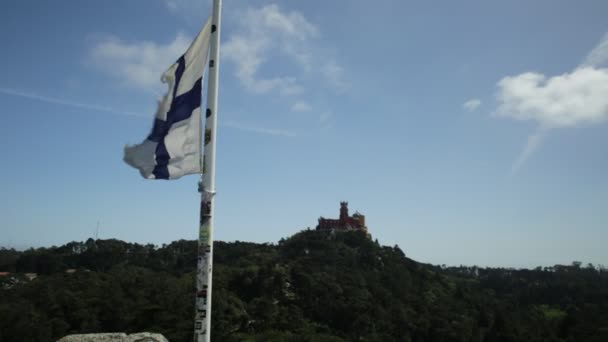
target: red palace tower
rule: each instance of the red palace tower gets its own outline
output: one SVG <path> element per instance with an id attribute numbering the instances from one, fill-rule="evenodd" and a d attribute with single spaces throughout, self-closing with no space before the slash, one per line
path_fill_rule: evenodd
<path id="1" fill-rule="evenodd" d="M 340 202 L 340 214 L 339 219 L 328 219 L 320 217 L 318 221 L 317 230 L 337 230 L 341 231 L 348 230 L 362 230 L 367 232 L 367 228 L 365 225 L 365 216 L 356 211 L 353 216 L 349 216 L 348 209 L 348 202 Z"/>

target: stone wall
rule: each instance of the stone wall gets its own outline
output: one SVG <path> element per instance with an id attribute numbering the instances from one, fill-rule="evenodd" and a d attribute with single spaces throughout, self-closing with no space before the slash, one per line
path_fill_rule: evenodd
<path id="1" fill-rule="evenodd" d="M 144 333 L 139 333 L 128 335 L 124 333 L 109 333 L 89 334 L 69 335 L 64 337 L 56 342 L 169 342 L 163 335 L 159 334 L 143 332 Z"/>

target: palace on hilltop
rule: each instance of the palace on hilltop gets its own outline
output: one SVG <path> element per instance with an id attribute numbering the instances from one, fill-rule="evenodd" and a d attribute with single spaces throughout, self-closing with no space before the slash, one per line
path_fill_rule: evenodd
<path id="1" fill-rule="evenodd" d="M 367 228 L 365 224 L 365 216 L 359 213 L 360 212 L 356 212 L 351 216 L 349 216 L 348 209 L 348 202 L 340 202 L 340 215 L 338 219 L 328 219 L 320 217 L 318 221 L 317 230 L 336 230 L 340 231 L 351 230 L 362 230 L 367 232 Z"/>

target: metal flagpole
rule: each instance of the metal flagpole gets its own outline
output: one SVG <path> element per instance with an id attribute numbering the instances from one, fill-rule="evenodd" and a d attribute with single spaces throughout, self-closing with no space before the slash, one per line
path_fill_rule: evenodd
<path id="1" fill-rule="evenodd" d="M 204 138 L 203 171 L 199 185 L 199 191 L 201 195 L 200 222 L 196 282 L 197 289 L 195 305 L 195 335 L 194 340 L 198 342 L 210 342 L 211 324 L 212 274 L 213 254 L 213 223 L 215 184 L 215 163 L 217 120 L 217 108 L 219 77 L 220 36 L 222 0 L 214 0 L 211 34 L 209 62 L 209 78 L 208 82 L 206 118 Z"/>

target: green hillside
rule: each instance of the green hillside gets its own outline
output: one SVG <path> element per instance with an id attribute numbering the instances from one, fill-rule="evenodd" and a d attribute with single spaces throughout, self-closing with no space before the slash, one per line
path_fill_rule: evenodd
<path id="1" fill-rule="evenodd" d="M 473 267 L 448 268 L 422 264 L 409 259 L 399 247 L 381 246 L 360 232 L 331 233 L 307 230 L 273 244 L 215 242 L 212 340 L 219 341 L 401 341 L 608 341 L 608 272 L 592 265 L 583 266 L 579 263 L 530 270 L 488 269 Z M 70 333 L 153 331 L 163 333 L 171 342 L 192 340 L 196 242 L 182 240 L 161 246 L 132 244 L 116 240 L 89 240 L 85 243 L 73 242 L 60 247 L 33 249 L 22 252 L 0 249 L 0 271 L 12 272 L 0 278 L 0 341 L 51 341 Z M 37 278 L 29 280 L 24 273 L 37 273 Z"/>

